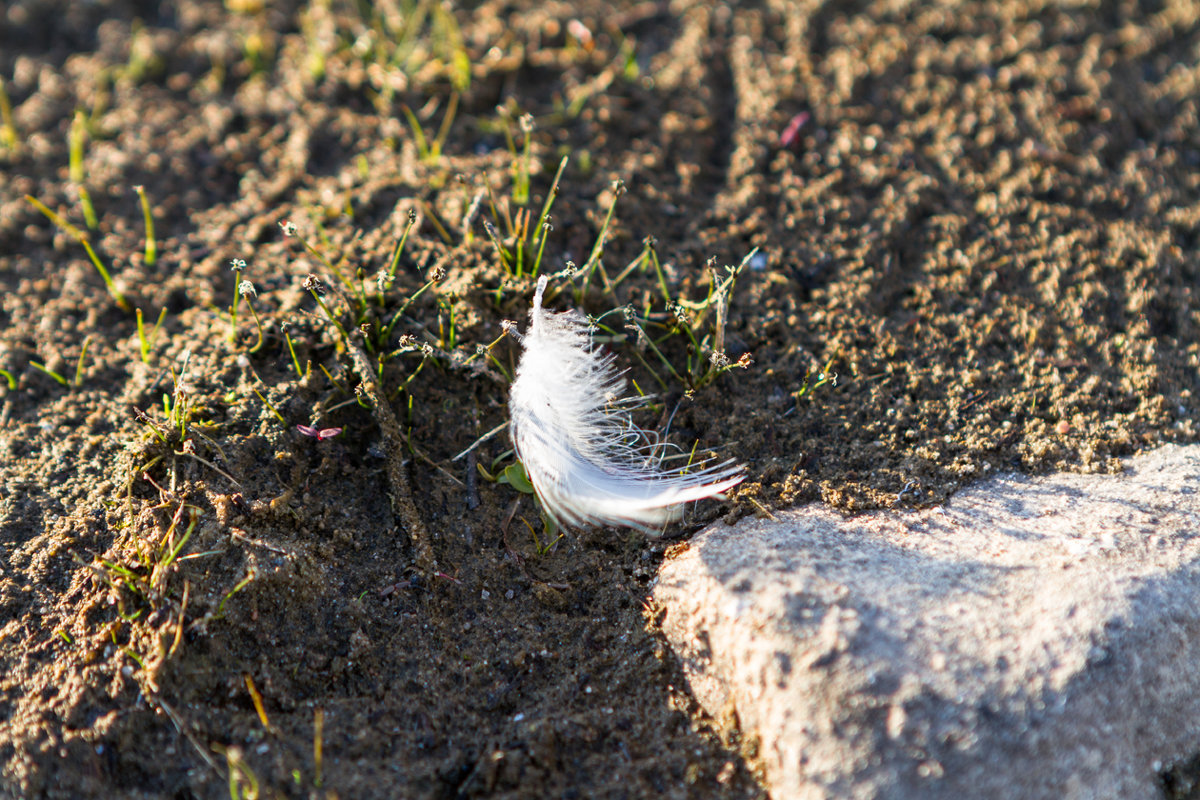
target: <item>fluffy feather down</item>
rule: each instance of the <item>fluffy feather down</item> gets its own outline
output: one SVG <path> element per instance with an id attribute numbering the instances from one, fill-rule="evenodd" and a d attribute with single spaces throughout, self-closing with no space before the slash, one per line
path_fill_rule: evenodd
<path id="1" fill-rule="evenodd" d="M 614 356 L 592 347 L 585 318 L 576 311 L 553 313 L 541 308 L 547 278 L 540 277 L 534 299 L 530 326 L 521 340 L 524 349 L 510 393 L 511 432 L 515 449 L 545 510 L 560 523 L 572 526 L 628 526 L 651 532 L 677 516 L 685 503 L 717 495 L 743 481 L 742 467 L 731 462 L 690 470 L 662 468 L 658 437 L 635 426 L 629 413 L 645 401 L 640 397 L 621 398 L 626 382 L 614 365 Z"/>

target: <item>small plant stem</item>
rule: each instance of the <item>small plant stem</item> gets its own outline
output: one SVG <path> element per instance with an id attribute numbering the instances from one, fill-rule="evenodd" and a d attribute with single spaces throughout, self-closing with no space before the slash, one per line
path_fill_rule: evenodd
<path id="1" fill-rule="evenodd" d="M 665 273 L 658 258 L 654 240 L 648 239 L 646 243 L 647 252 L 655 270 L 659 286 L 665 302 L 669 307 L 672 303 L 672 300 L 666 279 Z"/>
<path id="2" fill-rule="evenodd" d="M 613 198 L 608 210 L 603 224 L 587 260 L 581 269 L 584 279 L 580 294 L 587 288 L 592 270 L 599 261 L 613 216 L 618 198 L 625 192 L 624 183 L 617 179 L 613 184 Z M 605 278 L 607 285 L 607 276 Z"/>
<path id="3" fill-rule="evenodd" d="M 336 328 L 340 334 L 343 344 L 349 346 L 349 337 L 347 331 L 328 307 L 316 290 L 310 288 L 309 292 L 313 297 L 325 315 Z"/>
<path id="4" fill-rule="evenodd" d="M 414 142 L 418 150 L 419 157 L 422 162 L 428 164 L 433 160 L 431 150 L 420 122 L 413 111 L 406 104 L 401 106 L 401 111 L 405 116 L 413 136 Z"/>
<path id="5" fill-rule="evenodd" d="M 453 92 L 447 104 L 447 108 L 432 147 L 435 159 L 440 158 L 443 151 L 443 147 L 445 142 L 448 138 L 452 123 L 455 117 L 459 101 L 459 96 L 458 92 Z"/>
<path id="6" fill-rule="evenodd" d="M 303 237 L 297 236 L 302 245 L 309 254 L 316 258 L 333 274 L 337 277 L 340 282 L 353 292 L 359 295 L 360 301 L 365 309 L 366 303 L 366 299 L 361 286 L 354 287 L 354 282 L 344 276 L 339 268 L 332 263 L 324 254 L 311 244 Z"/>
<path id="7" fill-rule="evenodd" d="M 314 787 L 321 788 L 323 784 L 323 736 L 324 714 L 323 709 L 318 707 L 314 711 L 314 726 L 313 745 L 314 767 Z"/>
<path id="8" fill-rule="evenodd" d="M 542 223 L 543 232 L 540 238 L 537 255 L 531 271 L 531 277 L 536 278 L 539 273 L 546 240 L 548 238 L 546 234 L 550 227 L 549 223 Z"/>
<path id="9" fill-rule="evenodd" d="M 649 246 L 649 241 L 644 246 L 642 252 L 629 263 L 613 280 L 614 286 L 618 285 L 636 269 L 642 266 L 648 258 Z"/>
<path id="10" fill-rule="evenodd" d="M 146 233 L 145 256 L 145 263 L 150 266 L 155 265 L 157 258 L 157 246 L 155 234 L 153 217 L 148 199 L 143 186 L 139 185 L 134 187 L 139 197 L 144 219 Z"/>
<path id="11" fill-rule="evenodd" d="M 20 148 L 20 138 L 17 133 L 13 118 L 11 101 L 6 91 L 3 78 L 0 78 L 0 143 L 15 154 Z"/>
<path id="12" fill-rule="evenodd" d="M 84 242 L 87 238 L 87 234 L 75 226 L 64 219 L 58 214 L 49 208 L 39 200 L 31 195 L 25 194 L 25 199 L 55 225 L 78 242 Z"/>
<path id="13" fill-rule="evenodd" d="M 91 342 L 91 335 L 85 337 L 77 363 L 74 380 L 74 386 L 79 387 L 82 383 L 84 362 Z"/>
<path id="14" fill-rule="evenodd" d="M 79 195 L 82 210 L 88 228 L 95 231 L 98 227 L 98 220 L 87 189 L 85 185 L 85 174 L 83 160 L 84 147 L 87 136 L 87 125 L 86 118 L 82 110 L 77 110 L 69 130 L 69 178 L 75 185 Z"/>
<path id="15" fill-rule="evenodd" d="M 255 393 L 265 405 L 279 421 L 282 424 L 286 427 L 287 423 L 285 419 L 276 407 L 259 391 L 257 387 L 252 387 L 252 389 Z"/>
<path id="16" fill-rule="evenodd" d="M 123 311 L 132 312 L 132 308 L 124 296 L 115 286 L 109 273 L 91 246 L 87 234 L 65 220 L 35 197 L 27 194 L 25 199 L 65 233 L 84 246 L 92 263 L 103 279 L 110 295 Z"/>
<path id="17" fill-rule="evenodd" d="M 89 241 L 85 238 L 81 242 L 94 266 L 101 276 L 105 283 L 110 295 L 122 310 L 128 312 L 133 309 L 123 294 L 116 287 L 109 272 L 105 267 L 92 247 Z"/>
<path id="18" fill-rule="evenodd" d="M 550 216 L 550 212 L 559 193 L 559 183 L 569 161 L 569 156 L 564 156 L 561 160 L 555 175 L 538 219 L 538 227 L 534 234 L 543 242 L 549 231 L 546 224 Z"/>
<path id="19" fill-rule="evenodd" d="M 263 347 L 264 341 L 263 327 L 259 316 L 251 301 L 249 296 L 246 296 L 246 302 L 254 318 L 256 325 L 258 339 L 256 344 L 248 352 L 252 354 L 256 353 Z"/>
<path id="20" fill-rule="evenodd" d="M 389 339 L 394 327 L 406 309 L 423 293 L 433 285 L 436 281 L 430 280 L 417 290 L 412 296 L 407 299 L 395 313 L 387 325 L 385 326 L 382 341 L 386 342 Z"/>
<path id="21" fill-rule="evenodd" d="M 415 212 L 410 211 L 407 223 L 400 239 L 393 252 L 388 272 L 388 278 L 394 279 L 397 271 L 400 259 L 405 247 L 408 236 L 414 227 L 417 221 L 417 216 Z M 379 298 L 382 304 L 382 291 Z"/>
<path id="22" fill-rule="evenodd" d="M 14 375 L 9 370 L 0 369 L 0 376 L 4 377 L 7 383 L 8 389 L 11 391 L 15 391 L 17 387 L 17 381 Z"/>
<path id="23" fill-rule="evenodd" d="M 438 302 L 439 312 L 444 308 L 447 313 L 448 319 L 447 323 L 443 325 L 440 312 L 439 315 L 439 344 L 443 350 L 449 351 L 454 349 L 457 344 L 456 327 L 456 323 L 453 302 L 444 300 L 439 297 Z"/>
<path id="24" fill-rule="evenodd" d="M 487 234 L 498 254 L 505 270 L 510 275 L 515 275 L 515 269 L 512 262 L 512 256 L 503 246 L 498 238 L 496 229 L 491 223 L 485 221 L 484 226 Z"/>
<path id="25" fill-rule="evenodd" d="M 482 355 L 485 355 L 491 360 L 508 376 L 507 370 L 495 360 L 491 353 L 492 349 L 502 341 L 508 335 L 506 330 L 500 334 L 497 338 L 483 347 L 477 350 L 463 362 L 463 366 L 469 365 Z"/>
<path id="26" fill-rule="evenodd" d="M 670 362 L 663 354 L 649 336 L 645 334 L 644 330 L 638 322 L 636 318 L 631 317 L 629 321 L 640 333 L 640 340 L 645 342 L 648 346 L 676 379 L 685 386 L 689 385 L 687 381 L 678 373 Z"/>
<path id="27" fill-rule="evenodd" d="M 136 309 L 136 319 L 142 363 L 148 363 L 148 358 L 154 342 L 168 310 L 164 307 L 161 311 L 154 326 L 151 330 L 149 336 L 146 335 L 143 323 L 143 316 L 140 308 Z"/>
<path id="28" fill-rule="evenodd" d="M 238 320 L 237 322 L 238 308 L 241 301 L 241 294 L 239 290 L 241 281 L 242 269 L 238 266 L 234 266 L 234 298 L 229 310 L 231 325 L 230 338 L 230 342 L 236 344 L 237 338 Z"/>
<path id="29" fill-rule="evenodd" d="M 532 136 L 533 129 L 531 117 L 527 115 L 521 119 L 521 126 L 524 133 L 521 156 L 517 159 L 514 165 L 514 181 L 512 197 L 514 204 L 521 206 L 528 204 L 530 197 L 530 167 Z"/>
<path id="30" fill-rule="evenodd" d="M 529 218 L 529 214 L 528 209 L 522 208 L 517 213 L 515 222 L 516 226 L 516 254 L 515 258 L 516 272 L 516 277 L 519 278 L 523 276 L 525 258 L 524 247 L 528 232 Z"/>
<path id="31" fill-rule="evenodd" d="M 252 677 L 248 671 L 243 673 L 244 680 L 261 723 L 266 731 L 273 732 L 274 730 L 269 720 L 263 701 L 261 693 L 257 690 Z"/>
<path id="32" fill-rule="evenodd" d="M 294 368 L 299 379 L 303 379 L 305 375 L 304 371 L 301 368 L 295 350 L 293 342 L 287 330 L 283 331 Z"/>
<path id="33" fill-rule="evenodd" d="M 30 365 L 31 366 L 47 375 L 65 387 L 70 385 L 67 379 L 57 372 L 47 367 L 42 363 L 31 360 Z"/>
<path id="34" fill-rule="evenodd" d="M 499 209 L 490 185 L 485 183 L 489 203 L 489 207 L 493 218 L 497 224 L 504 223 L 510 234 L 514 231 L 513 222 L 506 205 Z M 499 210 L 503 210 L 505 215 L 502 221 Z M 488 223 L 485 221 L 485 228 Z"/>
<path id="35" fill-rule="evenodd" d="M 420 204 L 426 216 L 434 226 L 447 245 L 453 245 L 454 241 L 447 229 L 438 216 L 431 205 L 423 199 Z"/>
<path id="36" fill-rule="evenodd" d="M 252 569 L 249 573 L 226 594 L 219 603 L 217 611 L 213 618 L 219 619 L 223 617 L 223 611 L 227 601 L 243 589 L 256 578 L 256 572 Z"/>
<path id="37" fill-rule="evenodd" d="M 397 389 L 397 395 L 406 390 L 412 381 L 421 371 L 429 359 L 428 357 L 423 357 L 416 368 L 413 371 Z"/>

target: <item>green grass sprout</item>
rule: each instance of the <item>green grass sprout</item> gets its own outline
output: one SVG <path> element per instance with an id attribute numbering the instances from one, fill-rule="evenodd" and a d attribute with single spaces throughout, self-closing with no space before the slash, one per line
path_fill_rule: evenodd
<path id="1" fill-rule="evenodd" d="M 83 371 L 84 364 L 87 353 L 93 337 L 89 335 L 84 338 L 79 357 L 77 361 L 74 379 L 74 386 L 78 387 L 82 385 Z"/>
<path id="2" fill-rule="evenodd" d="M 146 233 L 145 256 L 145 263 L 149 266 L 153 266 L 157 259 L 157 244 L 155 234 L 153 217 L 148 199 L 143 186 L 139 185 L 134 187 L 138 195 L 143 214 Z"/>
<path id="3" fill-rule="evenodd" d="M 20 150 L 20 137 L 17 132 L 14 122 L 11 102 L 6 90 L 4 80 L 0 76 L 0 144 L 14 154 Z"/>
<path id="4" fill-rule="evenodd" d="M 144 363 L 149 364 L 149 356 L 156 338 L 167 313 L 167 308 L 162 308 L 155 324 L 148 335 L 145 330 L 142 311 L 139 307 L 135 312 L 141 359 Z"/>
<path id="5" fill-rule="evenodd" d="M 514 161 L 513 166 L 513 185 L 512 196 L 515 205 L 524 206 L 530 201 L 530 168 L 532 135 L 535 128 L 535 121 L 532 114 L 526 113 L 519 118 L 519 126 L 523 135 L 522 150 L 519 158 L 516 153 L 514 143 L 513 148 Z"/>
<path id="6" fill-rule="evenodd" d="M 611 184 L 612 194 L 612 199 L 599 233 L 587 260 L 579 271 L 582 276 L 582 285 L 576 291 L 576 303 L 580 304 L 590 282 L 593 271 L 599 268 L 602 276 L 606 293 L 612 295 L 612 287 L 603 269 L 601 259 L 607 237 L 615 211 L 617 202 L 620 196 L 625 193 L 626 189 L 623 180 L 617 179 Z"/>
<path id="7" fill-rule="evenodd" d="M 445 269 L 437 265 L 432 271 L 429 280 L 408 297 L 383 328 L 381 342 L 388 342 L 395 326 L 403 314 L 414 301 L 433 285 L 444 280 L 446 276 Z"/>
<path id="8" fill-rule="evenodd" d="M 98 219 L 85 184 L 84 155 L 84 148 L 87 137 L 87 124 L 86 117 L 82 110 L 76 110 L 69 131 L 69 176 L 78 193 L 83 214 L 89 230 L 96 230 L 98 226 Z"/>
<path id="9" fill-rule="evenodd" d="M 59 215 L 33 196 L 26 194 L 25 199 L 55 225 L 82 245 L 85 249 L 92 263 L 104 281 L 110 295 L 120 308 L 127 312 L 133 312 L 132 307 L 123 294 L 115 285 L 109 272 L 97 255 L 90 243 L 87 234 L 65 220 Z"/>
<path id="10" fill-rule="evenodd" d="M 257 387 L 252 387 L 252 389 L 259 398 L 283 426 L 287 427 L 287 421 L 275 406 L 261 393 Z"/>
<path id="11" fill-rule="evenodd" d="M 59 373 L 49 368 L 43 363 L 31 360 L 29 365 L 42 372 L 57 382 L 64 386 L 70 386 L 69 381 Z"/>
<path id="12" fill-rule="evenodd" d="M 250 354 L 256 353 L 263 347 L 264 341 L 264 335 L 262 323 L 258 313 L 253 304 L 252 297 L 257 297 L 257 292 L 252 282 L 248 280 L 243 280 L 238 283 L 237 292 L 244 299 L 252 314 L 256 324 L 257 336 L 257 342 L 253 347 L 248 350 Z"/>
<path id="13" fill-rule="evenodd" d="M 311 369 L 311 361 L 308 370 L 302 370 L 295 349 L 294 344 L 287 327 L 286 323 L 281 326 L 293 365 L 296 373 L 299 379 L 303 380 Z"/>
<path id="14" fill-rule="evenodd" d="M 406 226 L 396 246 L 393 251 L 387 274 L 390 279 L 394 280 L 402 254 L 404 250 L 408 237 L 415 226 L 418 218 L 416 212 L 410 209 Z"/>
<path id="15" fill-rule="evenodd" d="M 450 96 L 442 122 L 435 137 L 431 142 L 426 136 L 424 130 L 419 119 L 409 106 L 403 104 L 401 109 L 406 119 L 413 137 L 421 162 L 429 166 L 435 166 L 440 162 L 444 146 L 449 134 L 452 123 L 456 114 L 459 100 L 458 92 L 454 92 Z"/>
<path id="16" fill-rule="evenodd" d="M 16 378 L 10 370 L 0 369 L 0 376 L 4 377 L 7 383 L 7 386 L 10 391 L 15 391 L 17 388 L 17 382 Z"/>
<path id="17" fill-rule="evenodd" d="M 231 260 L 230 267 L 234 274 L 234 298 L 229 310 L 230 321 L 231 325 L 230 338 L 230 342 L 237 343 L 237 333 L 238 323 L 237 321 L 238 309 L 241 299 L 241 294 L 238 290 L 242 279 L 242 275 L 246 268 L 246 262 L 242 259 L 236 258 Z"/>
<path id="18" fill-rule="evenodd" d="M 244 578 L 240 581 L 227 593 L 223 597 L 214 616 L 214 619 L 221 619 L 224 615 L 224 609 L 228 601 L 235 595 L 241 591 L 257 577 L 256 571 L 252 568 Z"/>
<path id="19" fill-rule="evenodd" d="M 348 347 L 350 342 L 349 335 L 346 329 L 325 302 L 323 298 L 328 290 L 316 275 L 308 275 L 303 282 L 303 287 L 314 299 L 326 317 L 335 327 L 340 334 L 339 347 Z"/>

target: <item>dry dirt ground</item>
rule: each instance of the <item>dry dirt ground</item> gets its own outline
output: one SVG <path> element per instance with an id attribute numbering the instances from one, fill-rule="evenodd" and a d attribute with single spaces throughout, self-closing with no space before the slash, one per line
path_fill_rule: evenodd
<path id="1" fill-rule="evenodd" d="M 738 739 L 735 719 L 704 719 L 656 629 L 646 589 L 670 546 L 704 523 L 816 500 L 843 510 L 935 504 L 972 479 L 996 470 L 1118 470 L 1118 457 L 1160 442 L 1197 440 L 1200 7 L 1190 2 L 640 2 L 263 2 L 10 0 L 0 17 L 0 529 L 0 793 L 16 797 L 761 797 L 752 743 Z M 666 426 L 680 448 L 742 460 L 749 477 L 727 502 L 703 504 L 661 539 L 617 531 L 568 532 L 555 542 L 528 494 L 497 478 L 514 465 L 504 431 L 457 455 L 505 422 L 507 383 L 519 351 L 499 323 L 525 319 L 542 242 L 542 272 L 558 272 L 554 307 L 582 306 L 640 388 L 658 395 L 642 424 Z M 235 258 L 257 293 L 235 304 Z M 711 351 L 753 362 L 717 373 Z M 137 187 L 143 188 L 155 230 L 152 257 Z M 552 193 L 551 230 L 541 235 L 541 208 Z M 109 290 L 86 247 L 113 276 Z M 1191 785 L 1179 769 L 1165 783 Z"/>

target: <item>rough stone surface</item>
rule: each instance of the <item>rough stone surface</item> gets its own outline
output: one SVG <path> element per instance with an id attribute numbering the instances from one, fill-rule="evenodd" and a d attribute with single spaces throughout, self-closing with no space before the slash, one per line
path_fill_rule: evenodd
<path id="1" fill-rule="evenodd" d="M 774 798 L 1151 798 L 1161 796 L 1158 770 L 1200 748 L 1200 449 L 1172 446 L 1128 460 L 1123 475 L 998 476 L 956 494 L 944 507 L 921 511 L 888 510 L 849 518 L 815 505 L 731 526 L 717 523 L 693 539 L 687 551 L 664 563 L 654 591 L 668 639 L 681 657 L 697 697 L 718 719 L 734 710 L 745 736 L 756 736 Z"/>

